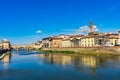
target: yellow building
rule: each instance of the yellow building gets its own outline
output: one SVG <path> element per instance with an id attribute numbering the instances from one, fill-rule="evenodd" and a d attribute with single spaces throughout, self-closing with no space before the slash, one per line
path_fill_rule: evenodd
<path id="1" fill-rule="evenodd" d="M 52 36 L 50 43 L 50 47 L 55 48 L 63 47 L 62 46 L 62 42 L 63 38 L 53 37 Z"/>
<path id="2" fill-rule="evenodd" d="M 90 25 L 88 34 L 87 36 L 83 35 L 69 35 L 61 34 L 61 35 L 57 37 L 53 36 L 55 37 L 50 37 L 52 38 L 47 40 L 50 40 L 50 43 L 47 43 L 47 46 L 50 45 L 50 47 L 95 47 L 106 46 L 107 43 L 108 46 L 112 46 L 111 45 L 113 46 L 119 44 L 120 46 L 120 32 L 119 30 L 119 35 L 114 33 L 114 34 L 110 32 L 108 33 L 104 33 L 96 32 L 96 27 L 94 26 L 92 21 L 90 21 Z M 109 45 L 108 44 L 109 42 Z"/>
<path id="3" fill-rule="evenodd" d="M 62 47 L 80 47 L 80 42 L 79 44 L 81 37 L 84 35 L 67 35 L 67 37 L 66 38 L 62 40 Z"/>
<path id="4" fill-rule="evenodd" d="M 62 47 L 72 47 L 72 43 L 71 43 L 70 39 L 65 39 L 63 40 L 62 41 Z"/>
<path id="5" fill-rule="evenodd" d="M 104 35 L 107 37 L 108 37 L 108 39 L 111 43 L 111 45 L 114 45 L 112 46 L 117 45 L 117 42 L 119 38 L 119 35 L 118 34 L 108 33 Z"/>
<path id="6" fill-rule="evenodd" d="M 113 37 L 109 38 L 109 39 L 112 45 L 116 45 L 117 43 L 118 38 Z"/>
<path id="7" fill-rule="evenodd" d="M 11 47 L 10 43 L 7 39 L 3 39 L 1 43 L 2 50 L 3 49 L 11 49 Z"/>
<path id="8" fill-rule="evenodd" d="M 86 37 L 82 37 L 80 41 L 80 46 L 83 47 L 91 47 L 95 46 L 95 38 L 94 37 L 84 36 Z"/>

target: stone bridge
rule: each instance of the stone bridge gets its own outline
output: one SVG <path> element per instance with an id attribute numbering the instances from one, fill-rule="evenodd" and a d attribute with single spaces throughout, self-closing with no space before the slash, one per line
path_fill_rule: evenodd
<path id="1" fill-rule="evenodd" d="M 23 48 L 27 50 L 32 50 L 30 49 L 34 50 L 32 49 L 38 49 L 42 48 L 42 45 L 38 44 L 39 45 L 35 44 L 37 45 L 33 44 L 21 44 L 17 45 L 13 45 L 12 48 L 18 50 L 18 52 L 20 48 Z"/>
<path id="2" fill-rule="evenodd" d="M 18 51 L 19 51 L 20 48 L 25 48 L 23 49 L 29 50 L 33 47 L 32 46 L 27 44 L 21 44 L 17 45 L 12 45 L 12 48 Z"/>

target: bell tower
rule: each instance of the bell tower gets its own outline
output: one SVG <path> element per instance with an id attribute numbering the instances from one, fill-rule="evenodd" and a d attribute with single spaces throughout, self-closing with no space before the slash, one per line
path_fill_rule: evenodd
<path id="1" fill-rule="evenodd" d="M 94 22 L 90 21 L 90 28 L 89 26 L 90 30 L 88 35 L 90 36 L 93 36 L 94 34 L 94 28 L 93 23 Z"/>
<path id="2" fill-rule="evenodd" d="M 94 22 L 90 21 L 90 33 L 93 33 L 94 31 L 93 23 Z"/>

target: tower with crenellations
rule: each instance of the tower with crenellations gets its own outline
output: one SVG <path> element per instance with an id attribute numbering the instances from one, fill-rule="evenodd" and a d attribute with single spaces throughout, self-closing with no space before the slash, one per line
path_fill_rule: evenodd
<path id="1" fill-rule="evenodd" d="M 94 22 L 90 21 L 90 33 L 93 33 L 94 31 L 93 23 Z"/>
<path id="2" fill-rule="evenodd" d="M 90 21 L 90 27 L 89 36 L 95 35 L 94 34 L 94 28 L 93 23 L 94 22 Z"/>

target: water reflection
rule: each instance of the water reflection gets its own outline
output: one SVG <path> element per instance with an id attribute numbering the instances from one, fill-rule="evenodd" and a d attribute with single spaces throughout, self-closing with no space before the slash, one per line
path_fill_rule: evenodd
<path id="1" fill-rule="evenodd" d="M 75 67 L 73 68 L 79 71 L 91 71 L 95 73 L 97 69 L 101 68 L 99 67 L 106 68 L 110 67 L 111 66 L 108 66 L 112 64 L 107 64 L 110 62 L 116 60 L 118 62 L 120 60 L 119 57 L 112 57 L 112 58 L 109 56 L 99 56 L 85 55 L 74 55 L 60 54 L 39 54 L 38 57 L 43 59 L 45 63 L 50 64 L 52 64 L 61 65 L 65 67 L 66 65 L 66 67 L 71 66 Z"/>
<path id="2" fill-rule="evenodd" d="M 11 53 L 10 53 L 6 55 L 2 58 L 2 62 L 7 63 L 9 63 L 11 58 Z"/>
<path id="3" fill-rule="evenodd" d="M 64 66 L 64 65 L 69 64 L 71 63 L 72 57 L 70 56 L 65 55 L 51 54 L 39 54 L 39 58 L 45 59 L 46 64 L 47 63 L 54 64 L 60 64 Z"/>
<path id="4" fill-rule="evenodd" d="M 3 64 L 4 69 L 8 69 L 8 68 L 10 61 L 11 57 L 11 53 L 10 52 L 4 56 L 1 60 L 2 66 Z"/>
<path id="5" fill-rule="evenodd" d="M 12 53 L 15 55 L 28 55 L 41 53 L 33 50 L 29 50 L 29 51 L 23 48 L 20 48 L 18 52 L 17 50 L 12 50 Z"/>
<path id="6" fill-rule="evenodd" d="M 25 51 L 24 55 L 18 54 L 22 52 L 23 51 L 15 52 L 17 51 L 12 51 L 12 57 L 11 59 L 11 54 L 9 54 L 5 56 L 0 61 L 0 80 L 38 80 L 119 80 L 120 66 L 120 57 L 118 56 L 99 56 L 85 55 L 81 55 L 59 54 L 55 53 L 57 54 L 42 53 L 36 54 L 36 52 L 31 52 L 30 54 Z"/>

